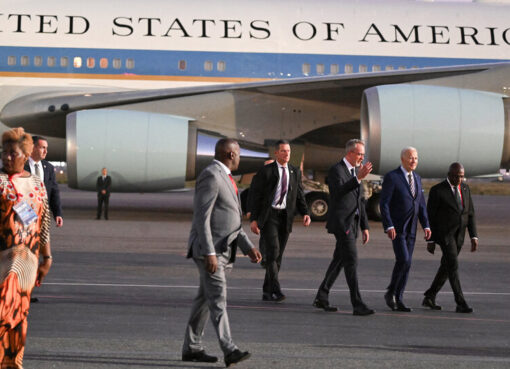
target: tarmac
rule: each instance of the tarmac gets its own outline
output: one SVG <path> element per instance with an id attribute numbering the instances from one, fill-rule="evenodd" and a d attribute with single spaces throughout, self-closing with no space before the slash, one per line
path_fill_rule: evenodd
<path id="1" fill-rule="evenodd" d="M 240 255 L 228 280 L 228 309 L 233 338 L 239 347 L 252 353 L 250 360 L 237 364 L 239 368 L 510 368 L 510 197 L 492 196 L 474 196 L 480 242 L 479 252 L 472 253 L 466 243 L 460 256 L 460 276 L 466 299 L 475 310 L 474 314 L 458 314 L 448 282 L 436 300 L 444 310 L 434 311 L 421 307 L 423 293 L 429 286 L 439 265 L 440 249 L 434 255 L 428 254 L 420 232 L 404 302 L 413 308 L 412 313 L 392 312 L 386 307 L 383 296 L 391 275 L 394 259 L 391 243 L 384 234 L 380 223 L 371 222 L 371 239 L 367 246 L 358 246 L 358 273 L 362 297 L 377 314 L 366 317 L 353 316 L 344 275 L 340 275 L 330 296 L 330 304 L 340 307 L 337 313 L 327 313 L 312 306 L 314 296 L 328 266 L 334 249 L 334 237 L 326 233 L 323 223 L 314 223 L 308 228 L 302 227 L 297 218 L 285 252 L 280 278 L 287 299 L 281 304 L 261 301 L 264 270 Z M 31 305 L 24 369 L 69 368 L 75 369 L 158 368 L 224 368 L 223 359 L 212 324 L 208 323 L 204 340 L 207 352 L 221 357 L 217 364 L 181 362 L 181 348 L 185 326 L 198 283 L 198 273 L 193 262 L 185 258 L 192 213 L 192 191 L 151 194 L 111 194 L 109 221 L 95 219 L 96 193 L 71 190 L 62 185 L 61 194 L 64 211 L 64 227 L 52 229 L 53 268 L 42 286 L 33 293 L 40 301 Z M 250 233 L 250 237 L 257 245 L 258 237 Z M 247 220 L 243 226 L 249 232 Z"/>

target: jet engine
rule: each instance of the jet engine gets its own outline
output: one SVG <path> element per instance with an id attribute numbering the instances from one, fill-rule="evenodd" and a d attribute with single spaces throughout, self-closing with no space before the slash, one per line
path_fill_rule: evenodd
<path id="1" fill-rule="evenodd" d="M 210 163 L 214 156 L 215 143 L 223 136 L 215 133 L 200 131 L 195 127 L 189 118 L 171 115 L 125 110 L 105 109 L 79 111 L 69 114 L 66 121 L 67 137 L 66 152 L 67 150 L 68 182 L 70 187 L 85 190 L 95 190 L 96 180 L 102 168 L 106 167 L 112 177 L 112 192 L 152 192 L 183 188 L 186 180 L 195 179 L 202 169 Z M 257 171 L 268 157 L 267 148 L 241 143 L 241 164 L 237 173 L 245 173 Z"/>
<path id="2" fill-rule="evenodd" d="M 467 175 L 471 176 L 498 172 L 501 167 L 507 167 L 510 160 L 510 142 L 509 105 L 504 95 L 474 90 L 455 88 L 408 84 L 398 84 L 372 87 L 364 91 L 361 110 L 361 136 L 366 142 L 366 158 L 374 164 L 374 173 L 383 174 L 397 167 L 400 163 L 400 154 L 403 147 L 412 146 L 417 148 L 419 156 L 418 172 L 424 177 L 442 177 L 446 175 L 450 162 L 460 162 L 465 166 Z"/>

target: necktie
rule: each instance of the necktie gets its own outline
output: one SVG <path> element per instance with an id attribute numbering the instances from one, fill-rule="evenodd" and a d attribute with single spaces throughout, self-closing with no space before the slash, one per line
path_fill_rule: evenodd
<path id="1" fill-rule="evenodd" d="M 231 174 L 229 174 L 229 177 L 232 184 L 235 190 L 236 194 L 238 194 L 238 189 L 236 184 Z"/>
<path id="2" fill-rule="evenodd" d="M 415 198 L 416 196 L 416 191 L 414 182 L 414 178 L 411 171 L 411 173 L 408 174 L 410 190 L 411 190 L 412 197 Z"/>
<path id="3" fill-rule="evenodd" d="M 39 169 L 39 164 L 37 163 L 34 164 L 35 170 L 35 175 L 39 177 L 40 179 L 41 175 L 40 168 Z"/>
<path id="4" fill-rule="evenodd" d="M 354 178 L 355 175 L 355 169 L 353 168 L 351 168 L 351 173 Z"/>
<path id="5" fill-rule="evenodd" d="M 281 205 L 283 201 L 287 191 L 287 176 L 285 167 L 282 167 L 282 172 L 281 187 L 281 191 L 279 201 L 278 199 L 277 205 Z"/>
<path id="6" fill-rule="evenodd" d="M 455 186 L 454 189 L 456 201 L 459 209 L 462 210 L 463 208 L 462 200 L 460 194 L 459 189 L 458 191 L 458 186 Z"/>

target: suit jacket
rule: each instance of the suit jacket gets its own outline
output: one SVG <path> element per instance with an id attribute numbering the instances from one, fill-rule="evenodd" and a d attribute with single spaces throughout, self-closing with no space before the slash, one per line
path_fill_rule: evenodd
<path id="1" fill-rule="evenodd" d="M 269 217 L 270 212 L 279 181 L 279 169 L 276 161 L 261 168 L 252 181 L 250 188 L 251 221 L 256 220 L 259 228 L 263 229 Z M 297 168 L 287 163 L 289 172 L 288 187 L 286 202 L 287 224 L 287 230 L 290 234 L 292 230 L 293 219 L 297 208 L 301 215 L 308 215 L 308 210 L 301 182 L 301 171 Z"/>
<path id="2" fill-rule="evenodd" d="M 416 188 L 416 197 L 413 199 L 409 185 L 401 168 L 400 167 L 388 173 L 384 176 L 380 200 L 380 207 L 383 225 L 385 230 L 393 226 L 398 234 L 404 234 L 414 236 L 416 235 L 417 222 L 419 220 L 423 228 L 430 228 L 427 213 L 426 206 L 421 183 L 421 178 L 417 173 L 413 171 L 413 176 Z"/>
<path id="3" fill-rule="evenodd" d="M 330 168 L 327 181 L 330 194 L 330 200 L 326 227 L 329 233 L 340 234 L 346 234 L 350 231 L 355 220 L 356 211 L 358 210 L 359 216 L 357 221 L 362 230 L 369 229 L 365 206 L 364 202 L 361 196 L 361 189 L 357 179 L 352 174 L 343 160 L 342 160 Z"/>
<path id="4" fill-rule="evenodd" d="M 96 186 L 96 190 L 98 194 L 98 196 L 102 195 L 101 191 L 106 189 L 106 194 L 103 196 L 110 196 L 111 178 L 111 177 L 107 175 L 105 179 L 103 181 L 103 177 L 100 175 L 97 179 Z"/>
<path id="5" fill-rule="evenodd" d="M 55 169 L 52 164 L 45 160 L 41 160 L 41 163 L 44 175 L 44 184 L 46 188 L 49 206 L 54 218 L 58 216 L 62 216 L 62 210 L 60 198 L 60 194 L 58 185 L 56 181 Z M 27 160 L 25 164 L 24 169 L 29 172 L 31 172 L 30 166 Z"/>
<path id="6" fill-rule="evenodd" d="M 200 258 L 210 254 L 222 254 L 233 262 L 234 257 L 237 245 L 245 255 L 250 251 L 253 245 L 242 228 L 242 212 L 239 198 L 227 174 L 218 162 L 214 161 L 203 170 L 196 181 L 193 209 L 193 220 L 188 245 L 188 253 L 187 257 Z"/>
<path id="7" fill-rule="evenodd" d="M 466 227 L 468 230 L 470 237 L 477 237 L 474 209 L 469 187 L 464 183 L 460 184 L 463 203 L 463 209 L 459 209 L 454 194 L 448 181 L 446 180 L 431 188 L 427 205 L 428 214 L 432 233 L 432 241 L 442 245 L 450 243 L 454 238 L 458 246 L 463 245 Z"/>

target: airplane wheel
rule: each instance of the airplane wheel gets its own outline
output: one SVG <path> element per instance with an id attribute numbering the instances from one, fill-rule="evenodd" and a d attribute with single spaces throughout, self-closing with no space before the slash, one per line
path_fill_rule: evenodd
<path id="1" fill-rule="evenodd" d="M 329 207 L 329 199 L 327 194 L 322 192 L 311 192 L 307 194 L 306 199 L 310 214 L 311 220 L 314 221 L 324 221 L 327 219 L 327 215 Z"/>

